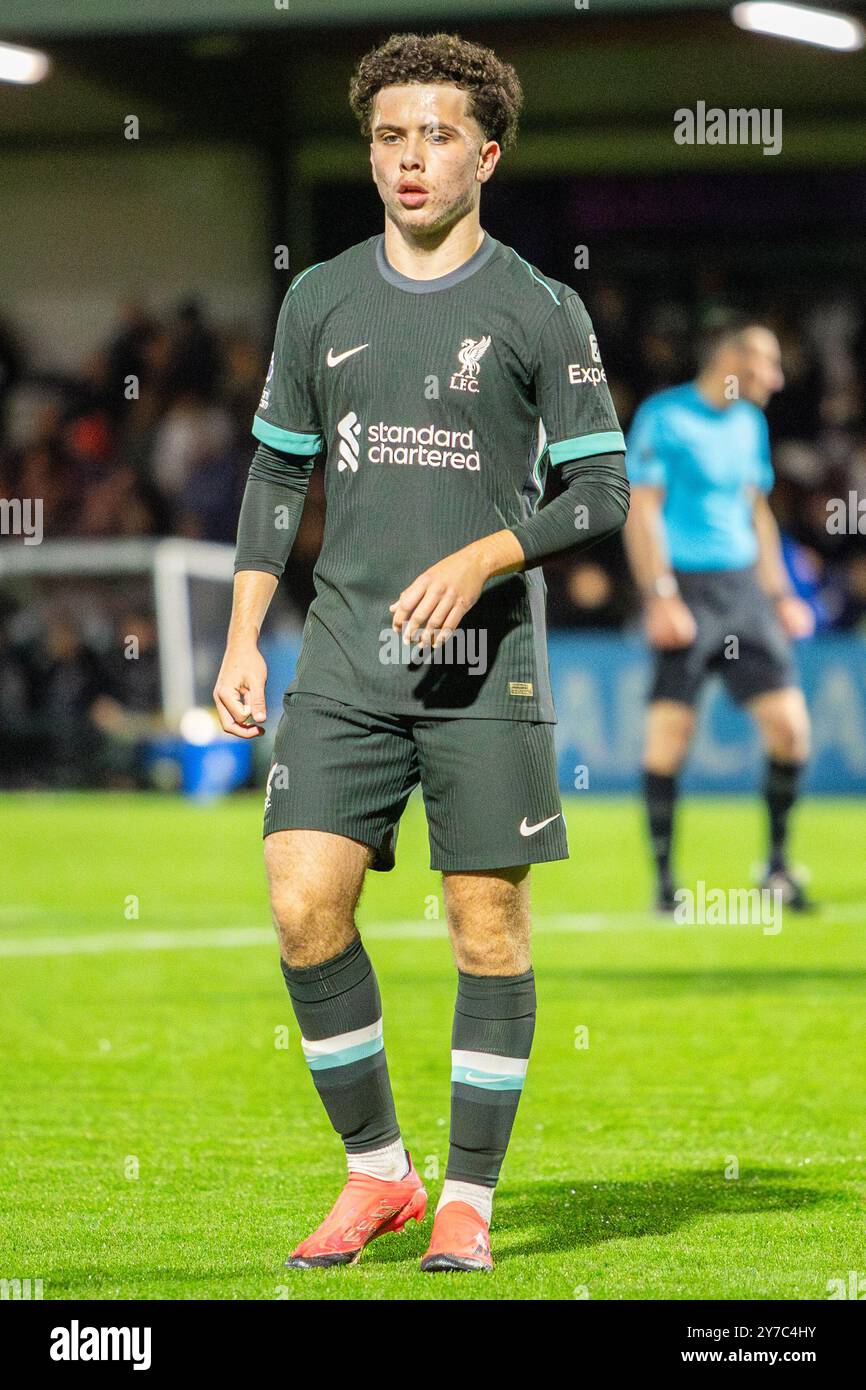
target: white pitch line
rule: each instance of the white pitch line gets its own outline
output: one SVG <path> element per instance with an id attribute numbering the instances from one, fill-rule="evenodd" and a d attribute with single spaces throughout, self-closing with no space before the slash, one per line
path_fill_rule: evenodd
<path id="1" fill-rule="evenodd" d="M 146 932 L 131 930 L 127 933 L 106 933 L 64 937 L 0 938 L 0 957 L 44 956 L 106 953 L 113 951 L 145 951 L 193 948 L 205 949 L 276 944 L 275 932 L 271 929 L 252 927 L 234 927 L 222 929 L 206 929 L 151 931 Z"/>
<path id="2" fill-rule="evenodd" d="M 223 928 L 176 929 L 96 933 L 76 936 L 0 937 L 0 958 L 98 954 L 120 951 L 144 951 L 236 948 L 271 945 L 276 947 L 276 935 L 272 928 L 253 926 L 235 926 Z M 534 919 L 533 930 L 539 934 L 563 934 L 617 930 L 683 930 L 682 926 L 667 917 L 652 913 L 543 914 Z M 372 939 L 444 939 L 447 931 L 443 921 L 394 920 L 361 924 L 361 936 Z M 812 917 L 793 919 L 807 929 L 810 921 L 828 923 L 866 920 L 866 902 L 828 904 Z M 740 930 L 757 930 L 758 924 L 738 924 Z M 731 930 L 723 926 L 706 926 L 704 930 L 717 931 Z"/>

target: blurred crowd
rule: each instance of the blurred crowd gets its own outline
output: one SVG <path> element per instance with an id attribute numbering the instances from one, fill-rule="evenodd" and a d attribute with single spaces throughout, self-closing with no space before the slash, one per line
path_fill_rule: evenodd
<path id="1" fill-rule="evenodd" d="M 59 377 L 33 371 L 16 350 L 11 332 L 0 324 L 0 496 L 42 498 L 45 539 L 178 536 L 233 544 L 241 498 L 255 443 L 249 430 L 261 393 L 270 348 L 243 327 L 215 328 L 200 303 L 189 299 L 165 319 L 150 314 L 138 301 L 125 303 L 105 346 L 85 359 L 75 376 Z M 321 480 L 313 490 L 288 577 L 297 605 L 303 609 L 312 595 L 311 570 L 323 523 Z"/>
<path id="2" fill-rule="evenodd" d="M 109 785 L 128 788 L 145 785 L 142 749 L 151 735 L 162 731 L 160 678 L 156 622 L 146 605 L 119 605 L 102 641 L 86 632 L 76 605 L 62 598 L 44 603 L 37 619 L 22 627 L 15 624 L 16 602 L 0 592 L 0 784 L 9 787 Z M 94 605 L 110 612 L 111 602 Z M 86 602 L 92 596 L 80 593 L 78 600 Z"/>
<path id="3" fill-rule="evenodd" d="M 11 326 L 0 321 L 0 498 L 42 498 L 45 539 L 179 536 L 233 544 L 242 493 L 255 444 L 249 429 L 262 388 L 271 343 L 243 326 L 217 328 L 203 305 L 191 299 L 161 318 L 136 301 L 124 304 L 103 348 L 87 357 L 73 376 L 40 374 L 25 360 Z M 814 606 L 818 631 L 866 631 L 866 518 L 843 531 L 828 525 L 828 501 L 866 497 L 866 316 L 850 298 L 841 296 L 762 316 L 780 336 L 787 387 L 768 407 L 777 482 L 771 501 L 781 527 L 786 558 L 795 588 Z M 0 695 L 6 715 L 20 708 L 58 738 L 65 719 L 84 717 L 96 732 L 131 727 L 134 736 L 139 715 L 158 706 L 156 635 L 146 613 L 115 614 L 122 633 L 140 631 L 148 657 L 145 663 L 107 661 L 88 645 L 72 608 L 50 610 L 30 640 L 20 641 L 13 601 L 0 590 Z M 586 291 L 620 421 L 626 429 L 638 404 L 650 393 L 690 377 L 695 335 L 725 311 L 724 296 L 710 278 L 688 305 L 669 301 L 653 305 L 615 281 L 597 283 Z M 545 566 L 552 628 L 634 628 L 640 616 L 619 536 L 584 556 L 561 556 Z M 313 595 L 312 573 L 325 519 L 322 470 L 317 468 L 282 590 L 301 618 Z M 560 486 L 550 470 L 548 496 Z"/>

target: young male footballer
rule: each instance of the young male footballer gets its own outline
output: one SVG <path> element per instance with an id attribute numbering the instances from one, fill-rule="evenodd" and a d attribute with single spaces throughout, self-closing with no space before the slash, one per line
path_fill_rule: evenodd
<path id="1" fill-rule="evenodd" d="M 314 461 L 323 459 L 327 520 L 295 679 L 285 695 L 265 804 L 265 857 L 283 972 L 316 1089 L 347 1154 L 348 1180 L 328 1215 L 286 1261 L 294 1269 L 354 1263 L 370 1240 L 424 1217 L 427 1195 L 401 1138 L 388 1075 L 378 983 L 353 919 L 366 870 L 393 869 L 398 825 L 410 792 L 421 781 L 434 869 L 442 871 L 444 900 L 458 976 L 453 1035 L 449 1162 L 422 1270 L 489 1271 L 492 1199 L 527 1071 L 536 1016 L 530 951 L 530 864 L 567 858 L 553 741 L 554 712 L 546 651 L 544 557 L 596 542 L 622 528 L 629 507 L 624 447 L 590 320 L 577 293 L 533 268 L 481 228 L 479 194 L 515 137 L 522 93 L 515 71 L 486 48 L 442 33 L 396 35 L 362 59 L 351 81 L 350 103 L 370 144 L 372 176 L 384 206 L 384 232 L 298 274 L 281 304 L 271 366 L 252 430 L 258 440 L 239 520 L 234 601 L 225 656 L 214 694 L 223 728 L 245 739 L 263 733 L 266 666 L 257 645 L 262 622 L 293 543 Z M 539 512 L 548 466 L 562 470 L 564 493 Z"/>
<path id="2" fill-rule="evenodd" d="M 736 320 L 705 335 L 697 380 L 653 394 L 637 410 L 629 435 L 629 473 L 633 486 L 633 503 L 625 535 L 632 570 L 645 599 L 647 634 L 657 653 L 654 683 L 650 694 L 644 760 L 644 794 L 657 878 L 657 907 L 666 912 L 676 907 L 671 851 L 677 781 L 696 726 L 695 705 L 707 675 L 719 673 L 733 698 L 757 721 L 766 754 L 764 787 L 769 823 L 768 861 L 764 884 L 796 911 L 810 906 L 786 859 L 787 825 L 809 750 L 809 715 L 793 664 L 789 639 L 809 636 L 814 626 L 810 608 L 792 593 L 781 552 L 778 529 L 766 498 L 774 481 L 764 406 L 783 385 L 778 338 L 764 325 Z"/>

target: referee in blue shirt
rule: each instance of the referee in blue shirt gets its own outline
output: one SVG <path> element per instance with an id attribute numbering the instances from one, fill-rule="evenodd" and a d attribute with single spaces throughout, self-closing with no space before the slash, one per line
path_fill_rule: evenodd
<path id="1" fill-rule="evenodd" d="M 810 905 L 786 861 L 787 826 L 809 750 L 809 715 L 792 660 L 790 640 L 812 635 L 813 613 L 791 590 L 767 496 L 774 483 L 764 406 L 784 384 L 778 340 L 768 328 L 744 319 L 714 330 L 704 340 L 697 379 L 650 396 L 637 410 L 626 446 L 632 501 L 624 536 L 631 566 L 645 603 L 646 631 L 656 654 L 643 764 L 648 821 L 657 873 L 657 906 L 664 911 L 675 907 L 671 844 L 678 777 L 695 729 L 695 705 L 704 679 L 719 673 L 732 697 L 749 711 L 758 724 L 766 753 L 764 791 L 769 813 L 769 856 L 763 886 L 780 891 L 785 905 L 803 910 Z"/>

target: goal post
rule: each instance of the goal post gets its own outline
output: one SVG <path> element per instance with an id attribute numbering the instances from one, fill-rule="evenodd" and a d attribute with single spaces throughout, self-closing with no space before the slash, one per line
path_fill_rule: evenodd
<path id="1" fill-rule="evenodd" d="M 112 608 L 118 612 L 143 586 L 147 587 L 157 630 L 162 717 L 168 726 L 175 727 L 190 708 L 211 704 L 211 690 L 219 668 L 230 611 L 234 556 L 231 545 L 169 537 L 165 539 L 54 540 L 35 545 L 8 543 L 0 546 L 0 587 L 25 611 L 71 602 L 83 628 L 98 626 Z"/>

